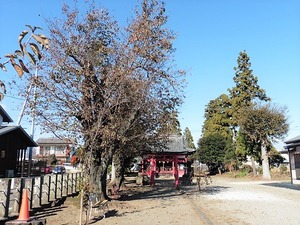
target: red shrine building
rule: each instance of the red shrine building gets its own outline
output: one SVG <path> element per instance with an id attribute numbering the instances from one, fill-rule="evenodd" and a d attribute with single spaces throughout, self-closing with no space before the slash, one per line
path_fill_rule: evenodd
<path id="1" fill-rule="evenodd" d="M 175 186 L 178 187 L 179 185 L 179 178 L 185 174 L 189 174 L 192 162 L 188 158 L 188 156 L 195 152 L 195 149 L 187 148 L 187 142 L 183 136 L 173 135 L 169 137 L 169 141 L 167 144 L 165 149 L 158 151 L 148 153 L 143 156 L 142 165 L 142 172 L 147 174 L 150 178 L 150 185 L 154 186 L 155 182 L 155 177 L 160 176 L 173 176 L 175 179 Z"/>

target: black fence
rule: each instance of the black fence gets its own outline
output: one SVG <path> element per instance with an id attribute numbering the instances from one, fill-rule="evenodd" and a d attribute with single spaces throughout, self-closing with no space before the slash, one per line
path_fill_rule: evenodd
<path id="1" fill-rule="evenodd" d="M 79 193 L 79 188 L 81 180 L 81 173 L 68 173 L 64 174 L 60 174 L 40 176 L 36 177 L 20 178 L 0 178 L 0 220 L 4 220 L 15 217 L 18 215 L 22 198 L 23 189 L 27 189 L 28 191 L 29 204 L 30 210 L 38 209 L 49 205 L 53 202 L 65 197 L 75 195 Z"/>

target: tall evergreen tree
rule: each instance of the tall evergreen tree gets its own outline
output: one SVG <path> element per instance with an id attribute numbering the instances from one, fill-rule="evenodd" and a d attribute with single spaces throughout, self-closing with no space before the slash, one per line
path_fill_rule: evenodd
<path id="1" fill-rule="evenodd" d="M 177 112 L 173 112 L 168 115 L 169 119 L 170 118 L 169 122 L 166 127 L 166 134 L 172 134 L 170 135 L 175 134 L 181 136 L 182 134 L 181 128 L 180 126 L 180 122 L 178 118 L 178 114 Z"/>
<path id="2" fill-rule="evenodd" d="M 258 83 L 258 77 L 254 76 L 251 67 L 250 57 L 247 55 L 246 51 L 242 51 L 244 52 L 240 52 L 237 61 L 237 67 L 234 67 L 235 72 L 235 76 L 233 78 L 235 85 L 232 89 L 229 89 L 230 103 L 231 103 L 230 108 L 231 121 L 230 128 L 232 132 L 232 138 L 233 144 L 238 152 L 242 149 L 236 145 L 237 137 L 237 130 L 239 129 L 241 116 L 241 112 L 245 109 L 254 105 L 256 101 L 270 101 L 270 99 L 266 94 L 265 90 L 260 87 Z M 254 161 L 253 157 L 256 155 L 253 149 L 255 149 L 252 141 L 248 142 L 245 142 L 245 155 L 251 155 L 251 160 L 254 166 Z M 249 137 L 244 136 L 240 139 L 249 140 Z"/>
<path id="3" fill-rule="evenodd" d="M 188 147 L 194 149 L 196 149 L 196 146 L 195 148 L 193 137 L 188 127 L 186 127 L 184 131 L 184 134 L 183 134 L 187 142 Z"/>
<path id="4" fill-rule="evenodd" d="M 258 85 L 258 78 L 254 76 L 251 67 L 250 59 L 245 50 L 239 53 L 237 61 L 237 67 L 234 67 L 235 75 L 233 78 L 235 85 L 232 89 L 228 89 L 230 95 L 222 94 L 217 98 L 210 101 L 205 110 L 205 120 L 202 129 L 202 133 L 203 137 L 209 136 L 215 134 L 219 134 L 226 138 L 232 138 L 231 142 L 227 141 L 226 156 L 227 161 L 231 161 L 230 156 L 236 157 L 233 161 L 237 162 L 239 160 L 245 159 L 247 155 L 254 156 L 258 154 L 253 150 L 257 147 L 253 146 L 253 142 L 246 140 L 251 140 L 243 134 L 238 133 L 242 110 L 252 106 L 257 101 L 270 101 L 270 98 L 266 96 L 265 90 Z M 241 135 L 240 138 L 236 136 Z"/>
<path id="5" fill-rule="evenodd" d="M 205 116 L 204 114 L 205 119 L 204 124 L 202 128 L 202 132 L 203 136 L 208 136 L 216 133 L 220 134 L 226 138 L 228 138 L 230 134 L 229 130 L 230 122 L 230 100 L 228 96 L 229 95 L 223 94 L 217 98 L 213 100 L 211 100 L 205 109 Z"/>
<path id="6" fill-rule="evenodd" d="M 233 88 L 228 90 L 231 101 L 231 107 L 230 105 L 231 113 L 231 122 L 232 136 L 234 143 L 236 139 L 236 131 L 239 124 L 240 114 L 243 109 L 247 107 L 252 106 L 255 100 L 270 101 L 270 98 L 266 94 L 265 90 L 261 88 L 258 83 L 258 78 L 253 75 L 253 71 L 250 69 L 251 65 L 250 59 L 245 50 L 244 52 L 240 52 L 237 61 L 237 67 L 234 67 L 235 75 L 233 79 L 235 83 L 235 85 Z"/>

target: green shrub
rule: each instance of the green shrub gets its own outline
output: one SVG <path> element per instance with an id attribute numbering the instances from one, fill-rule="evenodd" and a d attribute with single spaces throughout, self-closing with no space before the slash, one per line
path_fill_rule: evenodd
<path id="1" fill-rule="evenodd" d="M 239 170 L 243 172 L 244 173 L 251 173 L 252 171 L 252 167 L 250 165 L 244 164 L 244 166 L 243 164 Z"/>
<path id="2" fill-rule="evenodd" d="M 246 170 L 241 170 L 237 171 L 237 172 L 235 176 L 236 177 L 245 177 L 250 173 Z"/>
<path id="3" fill-rule="evenodd" d="M 230 172 L 227 173 L 229 177 L 239 178 L 244 177 L 246 177 L 249 173 L 245 170 L 239 170 Z"/>

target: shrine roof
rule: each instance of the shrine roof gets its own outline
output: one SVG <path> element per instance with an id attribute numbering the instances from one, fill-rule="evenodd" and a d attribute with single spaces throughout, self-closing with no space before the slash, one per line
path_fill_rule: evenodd
<path id="1" fill-rule="evenodd" d="M 187 147 L 187 142 L 183 136 L 172 135 L 169 138 L 169 140 L 166 144 L 166 148 L 161 149 L 153 152 L 153 151 L 150 153 L 161 154 L 183 154 L 188 155 L 193 153 L 194 151 L 195 153 L 195 149 L 194 149 Z"/>

